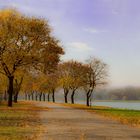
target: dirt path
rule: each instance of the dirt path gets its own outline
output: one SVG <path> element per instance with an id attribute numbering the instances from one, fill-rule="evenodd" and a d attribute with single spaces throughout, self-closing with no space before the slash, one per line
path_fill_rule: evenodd
<path id="1" fill-rule="evenodd" d="M 66 107 L 59 105 L 51 103 L 41 103 L 41 102 L 37 104 L 40 106 L 46 106 L 50 108 L 49 111 L 41 111 L 40 113 L 43 125 L 44 131 L 41 136 L 39 140 L 140 140 L 140 129 L 132 128 L 126 125 L 123 125 L 115 121 L 105 119 L 104 117 L 96 115 L 95 113 L 91 113 L 83 110 L 75 109 L 74 109 L 70 107 Z"/>

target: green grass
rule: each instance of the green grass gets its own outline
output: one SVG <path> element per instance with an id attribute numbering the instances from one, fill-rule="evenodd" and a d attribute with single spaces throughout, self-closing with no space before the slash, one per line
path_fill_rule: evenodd
<path id="1" fill-rule="evenodd" d="M 133 126 L 140 126 L 140 111 L 138 110 L 134 110 L 122 109 L 112 108 L 102 107 L 98 107 L 94 106 L 96 107 L 92 107 L 92 110 L 97 113 L 110 118 L 118 120 L 122 123 L 129 124 Z"/>
<path id="2" fill-rule="evenodd" d="M 7 107 L 5 102 L 0 105 L 0 140 L 32 140 L 36 139 L 36 138 L 39 133 L 41 124 L 40 125 L 39 112 L 37 112 L 43 108 L 36 107 L 33 103 L 25 102 L 20 102 L 16 104 L 14 104 L 12 108 Z"/>

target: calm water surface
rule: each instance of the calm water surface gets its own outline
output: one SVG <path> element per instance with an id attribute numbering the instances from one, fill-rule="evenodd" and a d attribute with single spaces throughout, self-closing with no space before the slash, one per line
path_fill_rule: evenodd
<path id="1" fill-rule="evenodd" d="M 125 101 L 127 102 L 123 101 L 113 101 L 115 102 L 111 101 L 95 101 L 91 104 L 97 106 L 106 106 L 116 108 L 131 109 L 136 110 L 140 110 L 140 100 L 139 102 L 135 102 L 134 100 L 134 102 L 130 101 L 132 102 L 129 102 Z M 83 101 L 78 101 L 75 103 L 84 104 L 86 103 Z"/>

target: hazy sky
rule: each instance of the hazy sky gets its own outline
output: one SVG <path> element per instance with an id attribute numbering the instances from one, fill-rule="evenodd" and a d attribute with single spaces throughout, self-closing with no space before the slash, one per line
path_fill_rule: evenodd
<path id="1" fill-rule="evenodd" d="M 53 29 L 53 32 L 57 38 L 61 40 L 62 43 L 65 48 L 66 53 L 63 59 L 74 59 L 82 61 L 86 59 L 90 56 L 94 56 L 98 57 L 102 59 L 109 65 L 110 73 L 110 86 L 126 86 L 130 85 L 135 86 L 140 86 L 140 23 L 140 0 L 0 0 L 0 8 L 10 7 L 14 7 L 23 12 L 27 14 L 47 18 L 49 22 Z"/>

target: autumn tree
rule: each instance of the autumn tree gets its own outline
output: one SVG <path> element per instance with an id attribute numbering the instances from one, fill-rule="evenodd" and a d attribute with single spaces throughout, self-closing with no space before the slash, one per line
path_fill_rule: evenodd
<path id="1" fill-rule="evenodd" d="M 74 96 L 76 92 L 77 89 L 82 87 L 84 84 L 84 79 L 85 81 L 84 76 L 85 75 L 87 71 L 87 67 L 83 64 L 81 62 L 73 61 L 74 60 L 66 62 L 65 61 L 65 65 L 67 65 L 68 69 L 69 69 L 67 74 L 69 78 L 69 86 L 72 92 L 71 97 L 71 103 L 74 104 Z"/>
<path id="2" fill-rule="evenodd" d="M 90 102 L 94 89 L 99 86 L 107 84 L 108 68 L 107 64 L 106 64 L 101 60 L 96 58 L 92 58 L 87 61 L 88 70 L 85 77 L 85 82 L 84 89 L 86 93 L 87 102 L 86 100 L 86 103 L 88 107 L 90 104 Z"/>
<path id="3" fill-rule="evenodd" d="M 26 100 L 28 96 L 29 101 L 30 99 L 35 100 L 33 99 L 37 100 L 39 96 L 39 100 L 41 100 L 42 94 L 42 86 L 41 88 L 42 83 L 46 82 L 45 81 L 45 78 L 43 74 L 42 73 L 38 71 L 39 72 L 35 71 L 31 71 L 27 73 L 24 77 L 23 83 L 22 86 L 22 92 L 26 93 L 25 94 L 25 98 Z"/>
<path id="4" fill-rule="evenodd" d="M 45 78 L 40 74 L 35 76 L 34 75 L 34 79 L 32 85 L 33 85 L 32 90 L 30 94 L 33 96 L 35 93 L 35 98 L 37 99 L 38 97 L 40 102 L 41 101 L 43 93 L 41 92 L 43 92 L 41 87 L 42 83 L 46 80 L 44 80 Z"/>
<path id="5" fill-rule="evenodd" d="M 69 74 L 70 71 L 69 67 L 69 63 L 65 62 L 60 64 L 59 64 L 58 68 L 59 78 L 59 84 L 63 89 L 64 93 L 64 97 L 65 103 L 68 103 L 68 99 L 67 99 L 69 91 L 70 91 L 70 88 L 71 78 Z"/>
<path id="6" fill-rule="evenodd" d="M 58 62 L 59 60 L 59 55 L 64 53 L 58 42 L 55 38 L 51 36 L 51 30 L 49 26 L 47 21 L 40 19 L 32 17 L 28 17 L 21 14 L 16 11 L 12 10 L 3 10 L 1 11 L 0 12 L 0 73 L 5 75 L 7 77 L 8 81 L 8 92 L 9 96 L 8 101 L 8 106 L 12 106 L 13 87 L 13 83 L 15 76 L 16 71 L 20 70 L 24 67 L 34 67 L 39 69 L 43 69 L 45 66 L 45 60 L 47 60 L 46 66 L 47 65 L 49 61 L 49 69 L 52 65 L 53 68 L 53 61 Z M 54 54 L 56 54 L 56 59 L 55 59 L 51 57 L 47 57 L 48 52 L 51 47 L 56 49 L 55 50 Z"/>
<path id="7" fill-rule="evenodd" d="M 38 87 L 39 87 L 38 91 L 39 95 L 39 99 L 41 102 L 41 98 L 43 95 L 43 99 L 45 102 L 46 93 L 48 97 L 48 102 L 49 100 L 49 96 L 50 94 L 48 88 L 47 79 L 45 74 L 41 73 L 41 77 L 39 77 L 39 81 L 37 82 L 39 82 Z"/>
<path id="8" fill-rule="evenodd" d="M 52 96 L 52 101 L 55 102 L 55 92 L 58 86 L 58 76 L 57 72 L 53 72 L 55 73 L 48 74 L 46 77 L 46 82 L 47 88 L 49 92 Z"/>
<path id="9" fill-rule="evenodd" d="M 45 74 L 47 75 L 52 73 L 56 73 L 58 66 L 59 61 L 60 63 L 60 56 L 64 54 L 64 52 L 62 48 L 58 46 L 60 45 L 60 44 L 59 40 L 58 40 L 53 37 L 51 37 L 51 39 L 50 37 L 46 48 L 45 49 L 44 53 L 43 54 L 43 61 L 42 59 L 44 66 L 43 64 L 43 68 L 41 67 L 43 69 L 39 70 L 41 71 Z"/>
<path id="10" fill-rule="evenodd" d="M 25 95 L 25 100 L 30 99 L 31 95 L 32 97 L 33 100 L 33 94 L 32 93 L 34 92 L 32 92 L 35 87 L 34 84 L 35 84 L 35 80 L 34 76 L 30 73 L 27 72 L 24 76 L 22 83 L 21 89 L 21 93 L 22 91 Z"/>

